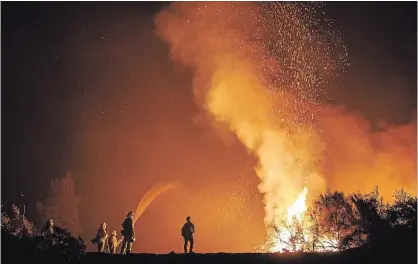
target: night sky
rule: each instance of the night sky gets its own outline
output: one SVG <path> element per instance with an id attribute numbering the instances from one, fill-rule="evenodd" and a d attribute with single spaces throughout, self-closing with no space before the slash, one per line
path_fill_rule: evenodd
<path id="1" fill-rule="evenodd" d="M 171 181 L 180 178 L 192 189 L 199 190 L 212 182 L 211 177 L 196 176 L 209 171 L 221 174 L 225 170 L 236 172 L 252 159 L 247 157 L 241 146 L 228 147 L 192 120 L 198 111 L 193 102 L 191 73 L 169 59 L 168 48 L 154 33 L 153 16 L 168 3 L 107 3 L 2 2 L 2 62 L 1 66 L 2 128 L 1 201 L 26 203 L 28 216 L 36 221 L 36 200 L 44 200 L 48 193 L 50 181 L 62 175 L 67 168 L 72 171 L 78 192 L 83 198 L 81 220 L 85 234 L 93 235 L 99 223 L 112 214 L 110 223 L 117 228 L 128 210 L 133 210 L 143 192 L 159 180 Z M 361 113 L 372 125 L 383 121 L 394 125 L 407 124 L 416 119 L 417 85 L 416 49 L 417 45 L 417 4 L 413 2 L 389 2 L 375 3 L 345 2 L 341 3 L 328 3 L 326 10 L 328 16 L 335 19 L 335 24 L 348 48 L 351 65 L 342 76 L 334 103 L 344 104 L 347 109 Z M 147 219 L 169 218 L 166 213 L 150 209 Z M 149 244 L 136 249 L 154 250 L 157 241 Z M 182 218 L 175 221 L 176 227 L 183 222 Z M 136 190 L 132 192 L 132 185 L 137 185 Z"/>

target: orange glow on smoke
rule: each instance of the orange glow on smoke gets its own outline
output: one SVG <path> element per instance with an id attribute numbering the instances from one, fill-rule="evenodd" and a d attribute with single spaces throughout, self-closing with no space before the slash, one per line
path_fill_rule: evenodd
<path id="1" fill-rule="evenodd" d="M 268 55 L 268 48 L 264 43 L 268 41 L 270 30 L 277 30 L 269 26 L 276 21 L 268 21 L 268 16 L 256 4 L 244 3 L 231 4 L 225 3 L 175 3 L 158 15 L 156 21 L 158 35 L 169 44 L 171 57 L 192 68 L 194 75 L 193 83 L 196 101 L 210 116 L 215 125 L 233 133 L 245 147 L 249 153 L 257 158 L 258 162 L 255 171 L 260 180 L 258 189 L 264 196 L 265 225 L 274 223 L 280 226 L 280 219 L 287 214 L 287 219 L 299 221 L 303 218 L 307 205 L 307 189 L 313 197 L 325 189 L 326 185 L 337 186 L 326 178 L 331 177 L 336 182 L 345 180 L 328 166 L 337 162 L 343 169 L 354 165 L 352 163 L 343 165 L 347 161 L 346 156 L 331 156 L 330 152 L 338 151 L 338 142 L 332 140 L 334 136 L 345 144 L 341 151 L 345 151 L 359 144 L 358 148 L 365 147 L 373 148 L 375 145 L 362 144 L 360 136 L 341 138 L 330 119 L 341 113 L 326 110 L 326 106 L 315 104 L 306 98 L 321 91 L 309 91 L 309 85 L 316 73 L 308 71 L 313 68 L 326 69 L 325 75 L 332 74 L 326 65 L 335 64 L 327 49 L 321 49 L 321 44 L 309 51 L 309 47 L 314 44 L 305 45 L 315 36 L 302 25 L 303 21 L 298 19 L 286 20 L 286 16 L 294 11 L 293 7 L 283 4 L 278 11 L 287 10 L 282 14 L 290 29 L 280 28 L 288 34 L 296 34 L 301 39 L 282 44 L 282 54 L 295 58 L 294 54 L 300 55 L 296 59 L 300 60 L 300 67 L 308 66 L 302 74 L 301 82 L 306 85 L 301 91 L 282 86 L 270 87 L 268 71 L 272 70 L 276 74 L 282 74 L 282 69 L 277 61 Z M 351 131 L 342 118 L 337 124 L 339 130 Z M 361 153 L 359 157 L 352 157 L 355 164 L 361 164 L 366 153 Z M 287 235 L 284 230 L 280 230 L 280 236 L 285 239 Z M 278 244 L 270 250 L 276 250 L 284 245 Z M 301 45 L 299 49 L 291 50 L 297 43 Z M 360 184 L 351 177 L 346 177 L 355 184 Z M 364 164 L 372 167 L 367 172 L 372 173 L 373 164 Z M 381 158 L 394 164 L 387 156 Z M 358 175 L 358 171 L 349 170 L 354 175 Z M 304 34 L 309 35 L 309 39 L 304 40 Z M 366 155 L 374 156 L 372 151 Z M 266 20 L 258 20 L 262 16 Z"/>

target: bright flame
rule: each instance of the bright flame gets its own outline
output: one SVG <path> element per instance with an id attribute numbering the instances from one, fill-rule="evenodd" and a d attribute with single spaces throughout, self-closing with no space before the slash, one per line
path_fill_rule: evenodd
<path id="1" fill-rule="evenodd" d="M 305 187 L 302 193 L 299 194 L 298 198 L 292 206 L 288 208 L 288 221 L 291 221 L 295 216 L 298 221 L 302 221 L 302 218 L 307 209 L 306 206 L 306 196 L 308 191 L 309 190 Z"/>
<path id="2" fill-rule="evenodd" d="M 279 226 L 279 234 L 275 234 L 273 238 L 273 244 L 269 250 L 271 252 L 282 252 L 285 250 L 292 251 L 296 250 L 297 251 L 301 249 L 302 243 L 296 243 L 294 249 L 289 245 L 289 241 L 291 240 L 293 228 L 297 225 L 300 225 L 303 229 L 303 220 L 307 209 L 306 204 L 306 198 L 308 190 L 306 186 L 298 196 L 297 200 L 288 208 L 287 217 L 287 227 L 285 227 L 280 223 L 274 223 Z M 303 239 L 306 241 L 309 239 L 305 236 Z M 306 235 L 305 229 L 301 232 Z"/>
<path id="3" fill-rule="evenodd" d="M 280 227 L 278 229 L 278 234 L 272 234 L 269 240 L 273 242 L 268 251 L 273 253 L 278 252 L 291 251 L 299 251 L 303 250 L 303 246 L 309 246 L 309 244 L 313 239 L 312 235 L 309 231 L 310 223 L 305 220 L 307 210 L 306 201 L 308 189 L 305 187 L 301 193 L 299 194 L 297 199 L 288 209 L 285 223 L 276 222 L 275 224 Z M 319 252 L 332 251 L 337 251 L 338 242 L 336 239 L 325 237 L 319 239 L 316 243 L 315 251 Z M 296 229 L 300 227 L 300 231 Z"/>

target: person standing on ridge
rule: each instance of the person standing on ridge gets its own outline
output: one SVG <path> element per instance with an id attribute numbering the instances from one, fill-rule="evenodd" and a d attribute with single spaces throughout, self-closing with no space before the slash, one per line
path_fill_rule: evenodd
<path id="1" fill-rule="evenodd" d="M 98 247 L 98 252 L 103 252 L 105 248 L 106 243 L 108 236 L 106 229 L 107 224 L 104 222 L 100 225 L 100 227 L 97 231 L 96 236 L 93 240 L 92 238 L 92 243 L 97 243 Z"/>
<path id="2" fill-rule="evenodd" d="M 181 230 L 181 234 L 184 239 L 184 253 L 187 254 L 187 246 L 188 242 L 190 242 L 190 246 L 189 253 L 193 253 L 194 239 L 193 234 L 194 236 L 195 231 L 195 227 L 193 223 L 191 221 L 191 217 L 189 216 L 187 216 L 186 221 Z"/>
<path id="3" fill-rule="evenodd" d="M 131 253 L 132 245 L 135 240 L 135 235 L 133 217 L 135 216 L 131 210 L 122 224 L 123 229 L 121 232 L 123 236 L 123 240 L 121 250 L 121 254 L 129 254 Z"/>

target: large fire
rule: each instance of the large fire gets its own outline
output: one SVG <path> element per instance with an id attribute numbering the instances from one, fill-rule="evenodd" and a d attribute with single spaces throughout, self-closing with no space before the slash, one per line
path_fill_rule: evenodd
<path id="1" fill-rule="evenodd" d="M 272 223 L 279 228 L 279 240 L 289 243 L 289 233 L 282 227 L 283 209 L 288 208 L 287 221 L 292 223 L 302 222 L 306 209 L 306 199 L 308 189 L 322 188 L 317 166 L 323 147 L 321 139 L 313 125 L 314 108 L 310 101 L 315 99 L 319 85 L 325 81 L 317 74 L 325 74 L 327 66 L 335 63 L 328 48 L 320 44 L 321 37 L 309 27 L 309 21 L 295 19 L 302 10 L 298 5 L 280 4 L 267 6 L 263 4 L 233 3 L 207 3 L 203 4 L 175 3 L 156 18 L 157 29 L 161 37 L 169 43 L 173 58 L 193 67 L 195 74 L 194 85 L 196 99 L 212 117 L 215 121 L 225 125 L 259 161 L 255 170 L 261 181 L 258 189 L 264 196 L 266 226 Z M 272 250 L 278 250 L 285 245 L 278 241 Z M 282 20 L 271 23 L 272 18 Z M 310 188 L 307 179 L 313 183 Z"/>
<path id="2" fill-rule="evenodd" d="M 330 124 L 328 117 L 323 116 L 323 110 L 327 110 L 327 106 L 319 103 L 318 98 L 327 96 L 323 89 L 346 63 L 347 53 L 338 37 L 318 23 L 314 16 L 322 13 L 307 5 L 292 2 L 268 3 L 229 3 L 225 2 L 201 3 L 182 3 L 178 2 L 171 5 L 156 17 L 157 34 L 169 45 L 172 58 L 191 68 L 194 75 L 193 84 L 195 100 L 201 108 L 206 118 L 233 133 L 236 137 L 258 161 L 255 171 L 261 181 L 257 189 L 264 195 L 265 226 L 275 225 L 277 233 L 267 235 L 267 240 L 273 240 L 273 244 L 268 248 L 269 252 L 302 250 L 302 244 L 310 241 L 307 217 L 307 193 L 314 195 L 326 188 L 320 165 L 328 153 L 327 145 L 328 137 L 322 129 Z M 334 238 L 324 238 L 324 243 L 335 244 Z M 293 233 L 297 231 L 303 235 L 295 238 Z"/>
<path id="3" fill-rule="evenodd" d="M 296 200 L 288 209 L 285 219 L 285 223 L 275 223 L 278 227 L 276 233 L 271 235 L 270 239 L 272 242 L 267 251 L 272 253 L 290 251 L 303 251 L 305 246 L 311 242 L 313 238 L 309 230 L 310 223 L 306 220 L 307 207 L 306 202 L 308 189 L 305 187 Z M 337 240 L 325 237 L 318 242 L 323 245 L 321 248 L 317 248 L 316 251 L 336 251 Z M 295 232 L 300 232 L 301 236 L 300 240 L 292 243 Z M 294 230 L 300 227 L 300 230 Z"/>

